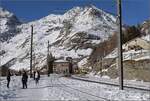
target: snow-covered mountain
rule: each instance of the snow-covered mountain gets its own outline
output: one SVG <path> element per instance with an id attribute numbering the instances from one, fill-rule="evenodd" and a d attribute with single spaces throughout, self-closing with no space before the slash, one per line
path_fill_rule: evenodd
<path id="1" fill-rule="evenodd" d="M 6 41 L 1 41 L 2 46 L 0 54 L 2 56 L 1 65 L 6 65 L 14 69 L 29 68 L 30 48 L 30 41 L 31 25 L 33 25 L 34 31 L 33 47 L 34 49 L 34 64 L 36 64 L 36 67 L 41 67 L 45 65 L 47 50 L 47 42 L 49 39 L 50 43 L 50 50 L 55 57 L 58 58 L 65 57 L 69 56 L 73 58 L 82 58 L 90 55 L 93 49 L 92 48 L 104 40 L 107 40 L 110 35 L 116 30 L 117 26 L 115 22 L 116 22 L 116 18 L 112 15 L 101 10 L 93 6 L 87 6 L 85 7 L 75 7 L 65 13 L 65 14 L 61 15 L 57 15 L 51 14 L 38 20 L 34 21 L 28 23 L 20 24 L 16 17 L 11 13 L 1 8 L 0 15 L 3 15 L 0 18 L 1 23 L 2 23 L 1 27 L 2 31 L 1 31 L 0 35 L 4 35 L 8 30 L 9 29 L 13 28 L 16 30 L 11 32 L 14 36 L 10 39 Z M 13 26 L 5 23 L 13 23 Z"/>
<path id="2" fill-rule="evenodd" d="M 144 33 L 146 34 L 141 38 L 143 39 L 150 42 L 150 20 L 145 21 L 141 26 L 141 30 L 143 34 Z"/>
<path id="3" fill-rule="evenodd" d="M 0 7 L 0 41 L 5 41 L 9 39 L 14 36 L 18 33 L 16 27 L 17 25 L 21 24 L 19 20 L 17 18 L 13 13 L 11 13 L 5 9 Z"/>

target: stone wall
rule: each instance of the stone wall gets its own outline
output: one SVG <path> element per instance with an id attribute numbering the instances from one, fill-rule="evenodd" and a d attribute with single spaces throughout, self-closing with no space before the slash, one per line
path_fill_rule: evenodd
<path id="1" fill-rule="evenodd" d="M 124 79 L 133 80 L 138 80 L 149 81 L 150 83 L 150 60 L 143 60 L 137 61 L 131 60 L 127 60 L 126 62 L 125 60 L 123 64 L 124 68 Z M 114 66 L 110 67 L 106 73 L 106 75 L 110 76 L 112 78 L 117 78 L 118 76 L 118 70 L 115 64 Z"/>

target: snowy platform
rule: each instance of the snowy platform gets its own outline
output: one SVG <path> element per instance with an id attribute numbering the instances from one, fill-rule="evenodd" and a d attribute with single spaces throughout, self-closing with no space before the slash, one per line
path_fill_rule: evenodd
<path id="1" fill-rule="evenodd" d="M 150 95 L 148 91 L 142 91 L 138 90 L 128 89 L 122 91 L 118 89 L 119 88 L 114 86 L 88 82 L 82 81 L 64 77 L 62 77 L 59 75 L 53 74 L 49 76 L 51 77 L 43 76 L 42 75 L 40 81 L 38 85 L 36 85 L 34 80 L 29 78 L 28 84 L 28 88 L 26 89 L 22 89 L 21 81 L 21 77 L 12 77 L 9 90 L 6 86 L 6 78 L 0 78 L 2 79 L 0 82 L 0 101 L 23 101 L 21 100 L 27 101 L 32 100 L 36 101 L 47 100 L 85 100 L 83 101 L 90 100 L 97 100 L 101 101 L 116 100 L 120 100 L 118 101 L 125 100 L 150 100 Z"/>

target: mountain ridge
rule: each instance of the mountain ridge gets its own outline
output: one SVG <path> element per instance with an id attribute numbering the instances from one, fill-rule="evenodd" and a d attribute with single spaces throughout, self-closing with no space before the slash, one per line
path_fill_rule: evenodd
<path id="1" fill-rule="evenodd" d="M 57 15 L 51 14 L 38 20 L 26 23 L 23 23 L 19 25 L 16 25 L 16 30 L 18 30 L 18 33 L 14 32 L 15 36 L 12 37 L 6 41 L 2 42 L 3 48 L 2 46 L 3 51 L 5 51 L 3 55 L 2 54 L 3 58 L 1 65 L 5 65 L 8 66 L 13 69 L 18 69 L 25 68 L 29 69 L 30 39 L 31 27 L 29 26 L 33 25 L 34 31 L 33 47 L 34 49 L 33 53 L 34 57 L 33 56 L 34 60 L 35 67 L 40 67 L 40 68 L 44 66 L 46 62 L 47 46 L 47 42 L 49 39 L 50 43 L 50 50 L 55 57 L 57 58 L 66 57 L 70 57 L 77 58 L 81 59 L 90 55 L 92 51 L 92 47 L 101 42 L 108 39 L 117 28 L 117 26 L 115 22 L 116 18 L 114 16 L 104 12 L 93 6 L 91 7 L 82 7 L 84 8 L 78 7 L 74 8 L 62 15 Z"/>

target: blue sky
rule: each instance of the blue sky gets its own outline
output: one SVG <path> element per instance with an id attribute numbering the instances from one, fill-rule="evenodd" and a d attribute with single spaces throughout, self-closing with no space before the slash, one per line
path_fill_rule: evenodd
<path id="1" fill-rule="evenodd" d="M 54 14 L 61 14 L 65 13 L 68 10 L 76 6 L 83 6 L 91 4 L 95 5 L 96 7 L 104 10 L 111 13 L 116 14 L 117 10 L 116 9 L 116 0 L 0 0 L 0 6 L 1 6 L 12 12 L 20 19 L 24 21 L 30 21 L 42 18 L 43 17 L 53 13 Z M 150 19 L 150 0 L 122 0 L 123 7 L 122 12 L 123 10 L 123 20 L 124 24 L 133 25 L 140 23 L 141 23 L 145 20 Z"/>

